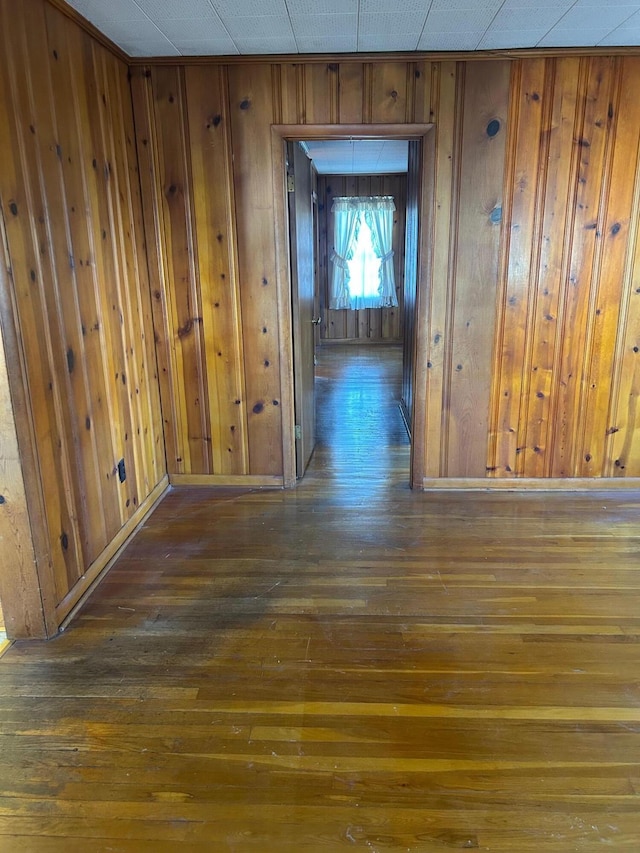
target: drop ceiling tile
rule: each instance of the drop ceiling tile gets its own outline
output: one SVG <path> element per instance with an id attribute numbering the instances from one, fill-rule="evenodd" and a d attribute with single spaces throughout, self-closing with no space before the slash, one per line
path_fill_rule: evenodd
<path id="1" fill-rule="evenodd" d="M 573 6 L 576 0 L 506 0 L 500 10 L 500 12 L 515 9 L 528 9 L 531 14 L 535 14 L 537 9 L 543 9 L 552 8 L 557 10 L 559 15 Z M 630 1 L 626 0 L 627 4 Z"/>
<path id="2" fill-rule="evenodd" d="M 359 6 L 358 0 L 287 0 L 287 7 L 289 14 L 292 18 L 303 15 L 346 14 L 357 14 Z"/>
<path id="3" fill-rule="evenodd" d="M 264 39 L 293 38 L 293 34 L 289 17 L 277 16 L 257 16 L 228 18 L 224 22 L 227 29 L 232 38 L 253 39 L 266 38 Z"/>
<path id="4" fill-rule="evenodd" d="M 417 41 L 419 33 L 411 34 L 390 34 L 386 35 L 376 34 L 363 34 L 358 36 L 358 51 L 370 51 L 378 52 L 385 51 L 412 51 L 417 49 Z"/>
<path id="5" fill-rule="evenodd" d="M 602 9 L 607 9 L 622 6 L 636 6 L 640 5 L 629 0 L 576 0 L 575 5 L 576 8 L 595 7 Z"/>
<path id="6" fill-rule="evenodd" d="M 102 32 L 118 44 L 122 44 L 125 40 L 128 43 L 135 43 L 145 41 L 168 41 L 155 24 L 148 19 L 138 21 L 109 21 L 104 23 L 100 28 Z"/>
<path id="7" fill-rule="evenodd" d="M 598 46 L 613 46 L 636 45 L 640 45 L 640 29 L 627 30 L 627 29 L 620 27 L 610 33 L 598 43 Z"/>
<path id="8" fill-rule="evenodd" d="M 227 31 L 221 21 L 217 17 L 211 19 L 157 20 L 156 23 L 159 29 L 175 44 L 177 40 L 194 39 L 200 40 L 207 39 L 224 39 L 231 40 Z"/>
<path id="9" fill-rule="evenodd" d="M 231 17 L 246 17 L 254 15 L 258 16 L 279 15 L 285 16 L 288 14 L 285 0 L 211 0 L 211 4 L 220 15 L 224 19 Z"/>
<path id="10" fill-rule="evenodd" d="M 293 54 L 298 52 L 296 43 L 294 37 L 285 37 L 259 38 L 233 38 L 238 49 L 241 54 L 253 54 L 257 55 L 276 54 Z"/>
<path id="11" fill-rule="evenodd" d="M 179 56 L 180 52 L 170 43 L 165 40 L 151 40 L 131 41 L 124 39 L 118 44 L 131 56 L 145 57 L 166 56 Z"/>
<path id="12" fill-rule="evenodd" d="M 398 12 L 402 14 L 409 13 L 418 13 L 425 17 L 430 7 L 430 0 L 402 0 L 402 2 L 393 2 L 393 0 L 360 0 L 360 14 L 381 14 Z M 473 2 L 473 0 L 463 0 L 468 4 Z M 326 0 L 319 0 L 320 3 Z"/>
<path id="13" fill-rule="evenodd" d="M 562 10 L 547 7 L 538 9 L 524 8 L 500 10 L 491 23 L 491 30 L 510 31 L 518 31 L 525 30 L 533 25 L 537 28 L 543 30 L 543 35 L 550 29 L 557 24 L 563 14 Z"/>
<path id="14" fill-rule="evenodd" d="M 492 27 L 484 36 L 478 46 L 478 50 L 501 49 L 535 47 L 538 43 L 548 32 L 548 28 L 544 28 L 533 30 L 522 29 L 517 31 L 511 30 L 494 30 Z"/>
<path id="15" fill-rule="evenodd" d="M 239 52 L 233 41 L 229 38 L 225 39 L 211 39 L 175 40 L 174 45 L 179 51 L 181 55 L 190 56 L 200 56 L 213 55 L 217 56 L 226 55 L 237 55 Z"/>
<path id="16" fill-rule="evenodd" d="M 215 17 L 216 13 L 209 0 L 136 0 L 136 2 L 147 15 L 153 19 L 176 19 L 180 18 Z M 111 0 L 104 0 L 105 7 L 111 5 Z"/>
<path id="17" fill-rule="evenodd" d="M 475 50 L 478 44 L 484 35 L 484 31 L 479 31 L 469 32 L 461 31 L 446 33 L 430 33 L 425 31 L 420 39 L 417 50 L 436 51 Z"/>
<path id="18" fill-rule="evenodd" d="M 424 31 L 436 33 L 443 32 L 453 32 L 457 30 L 468 31 L 485 30 L 490 24 L 494 16 L 494 12 L 479 7 L 472 10 L 446 12 L 442 11 L 430 12 L 425 23 Z"/>
<path id="19" fill-rule="evenodd" d="M 297 48 L 300 53 L 351 53 L 357 51 L 357 37 L 355 33 L 353 35 L 347 36 L 342 35 L 321 38 L 303 37 L 296 37 Z"/>
<path id="20" fill-rule="evenodd" d="M 148 20 L 148 17 L 133 0 L 111 0 L 107 3 L 102 0 L 70 0 L 69 4 L 87 19 L 96 24 L 111 20 L 122 21 Z"/>
<path id="21" fill-rule="evenodd" d="M 311 15 L 303 17 L 292 17 L 291 22 L 296 39 L 300 37 L 331 37 L 336 34 L 343 35 L 351 33 L 355 34 L 357 30 L 357 15 L 344 14 L 344 15 L 325 14 L 321 15 Z"/>
<path id="22" fill-rule="evenodd" d="M 557 28 L 548 33 L 536 46 L 543 47 L 594 46 L 602 41 L 610 32 L 610 28 L 606 27 L 583 29 L 570 29 L 558 30 Z"/>
<path id="23" fill-rule="evenodd" d="M 430 10 L 431 12 L 438 11 L 459 11 L 463 10 L 472 11 L 485 11 L 494 14 L 499 10 L 503 3 L 503 0 L 478 0 L 478 3 L 473 0 L 433 0 Z"/>
<path id="24" fill-rule="evenodd" d="M 410 12 L 410 13 L 360 14 L 359 31 L 361 35 L 386 35 L 413 34 L 417 35 L 421 32 L 425 17 L 425 13 Z"/>
<path id="25" fill-rule="evenodd" d="M 640 6 L 626 6 L 609 7 L 604 13 L 601 7 L 590 6 L 574 7 L 568 10 L 558 22 L 557 29 L 570 29 L 577 35 L 584 30 L 596 29 L 609 30 L 613 29 L 635 14 Z"/>

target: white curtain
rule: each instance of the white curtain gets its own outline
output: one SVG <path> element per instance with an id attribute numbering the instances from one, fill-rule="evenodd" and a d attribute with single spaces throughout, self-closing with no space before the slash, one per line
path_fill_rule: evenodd
<path id="1" fill-rule="evenodd" d="M 374 197 L 335 197 L 331 211 L 334 213 L 334 247 L 330 257 L 333 267 L 329 298 L 329 309 L 355 309 L 362 306 L 350 291 L 349 286 L 350 275 L 348 262 L 353 256 L 360 220 L 364 218 L 371 231 L 374 252 L 380 260 L 378 295 L 373 304 L 367 299 L 367 307 L 396 307 L 398 303 L 396 294 L 392 247 L 394 200 L 392 196 L 378 196 Z"/>
<path id="2" fill-rule="evenodd" d="M 329 303 L 329 309 L 344 309 L 350 307 L 349 279 L 348 259 L 352 256 L 360 214 L 356 199 L 342 197 L 334 200 L 332 208 L 334 215 L 334 246 L 330 258 L 333 263 L 333 267 Z"/>
<path id="3" fill-rule="evenodd" d="M 380 260 L 379 277 L 379 291 L 381 303 L 380 307 L 396 307 L 398 303 L 396 294 L 392 244 L 393 228 L 393 213 L 396 207 L 392 199 L 384 199 L 368 208 L 365 213 L 365 218 L 372 234 L 374 251 Z"/>

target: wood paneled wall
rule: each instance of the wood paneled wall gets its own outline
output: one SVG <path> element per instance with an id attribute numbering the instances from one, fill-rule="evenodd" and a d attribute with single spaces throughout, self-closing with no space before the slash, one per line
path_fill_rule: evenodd
<path id="1" fill-rule="evenodd" d="M 280 476 L 283 421 L 277 404 L 289 379 L 288 364 L 279 362 L 277 301 L 274 287 L 276 187 L 270 179 L 269 126 L 278 124 L 433 122 L 433 197 L 427 200 L 431 220 L 420 245 L 422 277 L 432 284 L 420 297 L 421 358 L 416 365 L 416 400 L 426 413 L 417 464 L 426 485 L 504 483 L 518 477 L 526 486 L 540 480 L 640 476 L 640 443 L 637 431 L 639 302 L 637 259 L 638 163 L 640 60 L 634 57 L 580 57 L 469 61 L 420 61 L 249 63 L 138 68 L 133 72 L 140 147 L 153 199 L 149 242 L 157 248 L 156 298 L 170 471 L 196 475 Z"/>
<path id="2" fill-rule="evenodd" d="M 162 487 L 166 474 L 139 182 L 127 66 L 54 7 L 42 0 L 21 4 L 0 0 L 0 198 L 3 226 L 2 320 L 36 565 L 23 558 L 1 568 L 31 601 L 30 617 L 18 614 L 12 634 L 52 634 Z M 124 459 L 126 482 L 119 481 L 117 463 Z M 8 621 L 14 617 L 12 602 L 3 601 Z M 0 506 L 1 513 L 12 512 L 10 500 Z"/>
<path id="3" fill-rule="evenodd" d="M 321 316 L 320 335 L 321 341 L 400 342 L 403 336 L 404 299 L 404 241 L 406 206 L 406 175 L 352 176 L 337 176 L 319 175 L 318 179 L 319 245 L 319 279 Z M 392 243 L 394 253 L 394 267 L 398 307 L 356 310 L 331 310 L 327 307 L 329 302 L 329 285 L 332 272 L 332 265 L 329 259 L 333 247 L 334 219 L 331 208 L 335 196 L 370 196 L 374 195 L 390 195 L 394 197 L 396 207 Z"/>

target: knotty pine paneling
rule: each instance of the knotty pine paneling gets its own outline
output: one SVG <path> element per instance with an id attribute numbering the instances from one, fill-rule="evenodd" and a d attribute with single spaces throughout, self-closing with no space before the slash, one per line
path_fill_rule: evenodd
<path id="1" fill-rule="evenodd" d="M 26 403 L 17 413 L 21 458 L 34 461 L 24 469 L 34 536 L 44 614 L 41 624 L 14 625 L 15 633 L 50 634 L 75 603 L 114 542 L 135 520 L 166 474 L 133 119 L 127 67 L 50 4 L 36 0 L 26 8 L 0 0 L 0 38 L 3 58 L 0 64 L 0 200 L 4 225 L 6 271 L 2 316 L 14 399 L 20 385 Z M 127 480 L 120 484 L 116 465 L 124 459 Z"/>
<path id="2" fill-rule="evenodd" d="M 273 220 L 281 187 L 271 180 L 270 124 L 432 122 L 430 196 L 422 207 L 429 215 L 419 248 L 421 271 L 430 284 L 420 295 L 421 358 L 416 399 L 424 411 L 418 467 L 430 481 L 470 482 L 639 476 L 640 455 L 637 433 L 638 261 L 637 241 L 638 181 L 638 60 L 632 56 L 566 56 L 542 58 L 448 61 L 355 60 L 278 62 L 208 63 L 196 67 L 135 67 L 133 85 L 145 193 L 150 253 L 163 255 L 155 279 L 161 305 L 156 315 L 170 471 L 210 482 L 225 476 L 281 478 L 283 423 L 280 401 L 287 396 L 290 367 L 278 343 L 284 333 L 274 282 L 277 250 Z M 331 335 L 346 338 L 397 332 L 392 324 L 345 316 Z M 185 197 L 178 206 L 166 202 L 167 172 L 179 166 Z M 157 100 L 165 75 L 174 75 L 178 94 L 174 110 Z M 210 442 L 209 456 L 187 453 L 193 440 Z M 225 322 L 214 328 L 222 293 L 226 293 Z M 188 306 L 193 329 L 169 307 Z M 222 282 L 211 307 L 213 277 Z M 344 180 L 343 192 L 355 192 L 356 182 Z M 176 233 L 182 254 L 174 257 Z M 232 427 L 236 444 L 225 442 Z"/>
<path id="3" fill-rule="evenodd" d="M 640 62 L 636 57 L 603 57 L 533 60 L 518 64 L 513 79 L 511 97 L 513 122 L 509 141 L 510 161 L 508 228 L 504 233 L 499 326 L 495 355 L 494 414 L 489 445 L 488 473 L 493 477 L 556 478 L 632 477 L 640 476 L 636 374 L 638 345 L 637 294 L 638 140 L 640 136 Z"/>
<path id="4" fill-rule="evenodd" d="M 340 176 L 318 175 L 318 182 L 320 314 L 323 320 L 320 326 L 320 341 L 400 342 L 403 336 L 404 246 L 406 207 L 406 175 L 352 176 Z M 394 267 L 398 308 L 381 308 L 356 310 L 332 310 L 328 309 L 330 280 L 332 273 L 332 265 L 329 259 L 333 247 L 334 219 L 331 209 L 335 196 L 357 196 L 390 195 L 394 197 L 396 208 L 392 241 L 394 256 Z"/>

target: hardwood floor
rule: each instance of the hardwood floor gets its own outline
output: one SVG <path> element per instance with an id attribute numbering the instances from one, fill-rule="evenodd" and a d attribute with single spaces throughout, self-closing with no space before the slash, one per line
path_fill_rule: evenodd
<path id="1" fill-rule="evenodd" d="M 324 349 L 318 369 L 319 443 L 304 481 L 289 492 L 175 491 L 166 498 L 65 633 L 51 642 L 16 642 L 0 661 L 2 740 L 0 851 L 208 851 L 299 853 L 480 850 L 519 853 L 640 850 L 640 496 L 615 494 L 418 493 L 408 490 L 409 446 L 393 395 L 399 368 L 398 351 L 378 346 Z"/>

